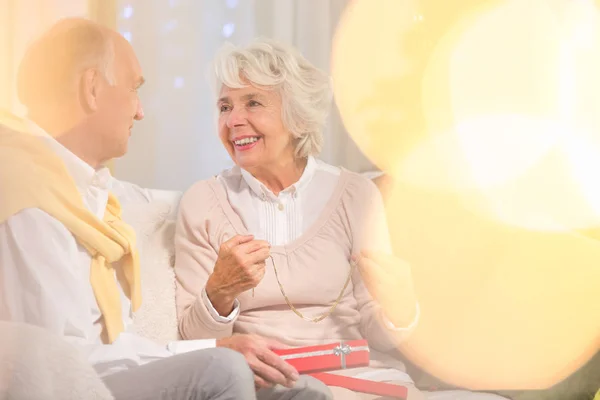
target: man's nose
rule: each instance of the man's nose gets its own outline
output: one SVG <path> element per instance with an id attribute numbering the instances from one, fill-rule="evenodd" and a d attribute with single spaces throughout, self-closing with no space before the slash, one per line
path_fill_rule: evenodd
<path id="1" fill-rule="evenodd" d="M 138 103 L 135 116 L 134 115 L 134 119 L 139 121 L 143 119 L 144 117 L 144 113 L 141 101 L 138 100 Z"/>

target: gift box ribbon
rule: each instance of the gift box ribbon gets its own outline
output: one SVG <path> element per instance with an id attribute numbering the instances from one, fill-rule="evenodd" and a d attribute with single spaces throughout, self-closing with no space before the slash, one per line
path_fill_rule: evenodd
<path id="1" fill-rule="evenodd" d="M 287 360 L 301 358 L 315 357 L 329 355 L 333 355 L 337 356 L 341 358 L 341 368 L 344 369 L 346 368 L 346 356 L 353 352 L 364 351 L 369 351 L 369 346 L 359 346 L 353 347 L 342 342 L 340 344 L 332 349 L 324 350 L 320 350 L 302 353 L 298 353 L 286 355 L 281 356 L 282 359 Z"/>

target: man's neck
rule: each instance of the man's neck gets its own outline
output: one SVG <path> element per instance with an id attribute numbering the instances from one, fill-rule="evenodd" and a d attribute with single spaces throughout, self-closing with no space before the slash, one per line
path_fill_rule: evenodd
<path id="1" fill-rule="evenodd" d="M 96 156 L 95 146 L 91 141 L 87 141 L 82 133 L 71 131 L 62 134 L 54 138 L 58 141 L 58 142 L 79 158 L 96 170 L 102 166 L 103 160 Z"/>
<path id="2" fill-rule="evenodd" d="M 102 166 L 103 162 L 97 153 L 97 147 L 93 141 L 89 137 L 80 125 L 71 123 L 67 121 L 53 118 L 41 118 L 38 116 L 31 116 L 30 119 L 63 146 L 94 169 L 98 169 Z"/>

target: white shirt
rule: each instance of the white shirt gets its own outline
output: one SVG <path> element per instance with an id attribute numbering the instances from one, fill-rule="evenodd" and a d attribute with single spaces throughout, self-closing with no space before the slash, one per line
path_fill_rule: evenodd
<path id="1" fill-rule="evenodd" d="M 31 324 L 43 327 L 63 337 L 83 350 L 90 362 L 102 376 L 182 352 L 205 348 L 215 347 L 215 340 L 173 342 L 166 348 L 128 331 L 132 324 L 131 303 L 121 290 L 122 315 L 125 331 L 111 344 L 103 344 L 100 335 L 103 328 L 103 319 L 95 299 L 89 280 L 91 257 L 70 232 L 57 220 L 39 209 L 26 209 L 11 217 L 0 226 L 0 319 Z M 119 188 L 119 182 L 111 176 L 107 168 L 95 170 L 32 123 L 32 131 L 47 140 L 53 150 L 62 158 L 82 197 L 85 207 L 101 219 L 104 214 L 109 192 Z"/>
<path id="2" fill-rule="evenodd" d="M 313 158 L 309 157 L 304 171 L 299 180 L 276 195 L 248 172 L 238 167 L 234 167 L 218 176 L 227 191 L 229 201 L 232 207 L 241 218 L 247 228 L 257 239 L 264 240 L 275 246 L 285 245 L 298 237 L 315 222 L 331 197 L 336 186 L 340 175 L 340 169 Z M 243 178 L 240 187 L 232 187 L 227 177 L 241 174 Z"/>

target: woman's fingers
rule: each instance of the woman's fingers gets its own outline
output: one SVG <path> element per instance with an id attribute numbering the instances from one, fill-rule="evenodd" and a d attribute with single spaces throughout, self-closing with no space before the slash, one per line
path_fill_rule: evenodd
<path id="1" fill-rule="evenodd" d="M 219 255 L 220 261 L 219 275 L 224 283 L 228 284 L 237 295 L 242 292 L 248 290 L 257 286 L 263 278 L 265 274 L 265 261 L 270 255 L 270 245 L 267 241 L 261 240 L 254 240 L 252 236 L 245 236 L 237 235 L 225 242 L 221 247 Z M 215 266 L 215 273 L 217 269 Z"/>
<path id="2" fill-rule="evenodd" d="M 249 362 L 249 364 L 254 373 L 267 382 L 274 384 L 279 384 L 285 386 L 289 386 L 290 384 L 288 380 L 284 374 L 277 369 L 263 361 L 258 356 Z"/>
<path id="3" fill-rule="evenodd" d="M 272 383 L 266 381 L 258 375 L 254 374 L 254 380 L 256 389 L 270 388 L 274 386 Z"/>
<path id="4" fill-rule="evenodd" d="M 231 251 L 238 246 L 252 241 L 255 237 L 252 235 L 236 235 L 234 236 L 223 243 L 222 243 L 220 247 L 220 251 L 226 252 L 230 252 Z"/>
<path id="5" fill-rule="evenodd" d="M 245 242 L 237 246 L 236 250 L 241 252 L 243 254 L 251 254 L 262 249 L 268 249 L 271 247 L 268 241 L 261 240 L 250 240 L 252 241 Z"/>
<path id="6" fill-rule="evenodd" d="M 261 248 L 261 249 L 247 255 L 247 259 L 249 263 L 254 264 L 264 264 L 265 260 L 269 257 L 271 253 L 269 248 Z"/>
<path id="7" fill-rule="evenodd" d="M 266 364 L 275 369 L 285 377 L 286 381 L 285 386 L 293 386 L 295 382 L 299 379 L 299 375 L 296 369 L 271 350 L 264 350 L 260 357 L 261 360 Z"/>

